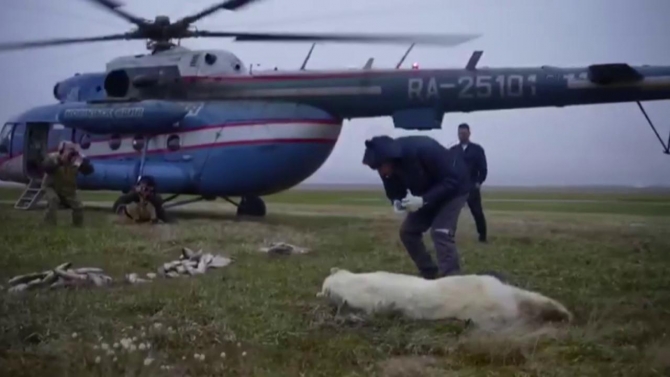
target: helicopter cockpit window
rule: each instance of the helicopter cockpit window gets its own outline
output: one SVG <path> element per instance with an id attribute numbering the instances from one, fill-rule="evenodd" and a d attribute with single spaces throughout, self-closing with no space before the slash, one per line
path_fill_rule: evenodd
<path id="1" fill-rule="evenodd" d="M 81 148 L 85 150 L 90 148 L 91 144 L 91 140 L 90 135 L 86 134 L 82 134 L 79 140 L 79 144 Z"/>
<path id="2" fill-rule="evenodd" d="M 215 63 L 217 60 L 217 56 L 209 53 L 206 53 L 204 59 L 206 64 L 211 65 L 215 64 Z"/>
<path id="3" fill-rule="evenodd" d="M 112 135 L 110 138 L 109 142 L 109 146 L 111 150 L 118 150 L 121 146 L 121 139 L 120 135 Z"/>
<path id="4" fill-rule="evenodd" d="M 13 124 L 5 124 L 0 132 L 0 154 L 5 154 L 9 153 L 11 142 L 11 138 L 13 126 Z"/>
<path id="5" fill-rule="evenodd" d="M 173 134 L 168 137 L 167 142 L 167 149 L 170 151 L 174 151 L 172 152 L 179 150 L 181 146 L 181 141 L 179 136 Z"/>
<path id="6" fill-rule="evenodd" d="M 193 55 L 190 62 L 190 66 L 192 67 L 196 67 L 198 62 L 198 60 L 201 54 L 199 53 L 197 53 Z"/>
<path id="7" fill-rule="evenodd" d="M 140 135 L 136 135 L 133 140 L 132 143 L 133 149 L 137 150 L 135 151 L 140 151 L 144 148 L 145 142 L 144 136 Z"/>

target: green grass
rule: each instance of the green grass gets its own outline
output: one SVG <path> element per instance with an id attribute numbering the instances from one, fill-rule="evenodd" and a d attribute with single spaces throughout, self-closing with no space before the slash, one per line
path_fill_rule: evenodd
<path id="1" fill-rule="evenodd" d="M 490 245 L 477 244 L 471 217 L 466 208 L 460 220 L 457 239 L 465 271 L 497 270 L 509 276 L 514 284 L 541 292 L 562 302 L 576 315 L 573 325 L 542 335 L 508 338 L 486 337 L 451 321 L 423 322 L 381 317 L 362 324 L 338 323 L 325 303 L 315 297 L 330 268 L 336 266 L 357 271 L 383 270 L 415 274 L 414 267 L 397 239 L 398 221 L 377 193 L 289 192 L 268 198 L 269 216 L 260 222 L 237 221 L 227 213 L 179 212 L 178 223 L 158 226 L 125 226 L 114 224 L 108 212 L 87 210 L 84 229 L 70 229 L 68 212 L 60 213 L 60 226 L 49 230 L 40 228 L 41 211 L 18 212 L 8 205 L 0 206 L 0 276 L 2 285 L 12 275 L 51 268 L 68 260 L 79 266 L 100 266 L 120 282 L 109 288 L 60 291 L 36 291 L 0 297 L 0 375 L 15 376 L 71 375 L 196 376 L 567 376 L 658 376 L 670 374 L 670 273 L 669 217 L 662 211 L 649 211 L 649 207 L 667 207 L 655 200 L 613 200 L 605 206 L 576 210 L 585 203 L 564 203 L 528 208 L 530 202 L 486 202 L 491 238 Z M 123 273 L 154 271 L 159 264 L 176 258 L 182 245 L 234 257 L 233 265 L 196 278 L 158 281 L 145 285 L 122 284 Z M 285 241 L 313 249 L 311 254 L 274 259 L 256 251 L 266 241 Z M 117 342 L 124 337 L 135 337 L 151 344 L 151 349 L 108 356 L 93 347 Z M 148 367 L 141 364 L 147 354 L 156 360 Z M 193 359 L 195 352 L 206 355 L 204 362 Z M 174 367 L 169 371 L 160 370 L 161 364 Z M 218 211 L 220 204 L 208 205 Z"/>
<path id="2" fill-rule="evenodd" d="M 535 190 L 485 189 L 482 194 L 485 209 L 496 211 L 529 211 L 552 212 L 618 214 L 670 216 L 670 192 L 655 192 L 649 193 L 633 190 L 629 192 L 585 191 L 559 190 Z M 368 206 L 388 207 L 388 201 L 382 192 L 373 190 L 347 191 L 334 190 L 330 191 L 290 190 L 263 198 L 269 203 L 284 204 L 319 205 Z M 83 201 L 98 202 L 112 202 L 118 197 L 119 193 L 104 191 L 82 191 L 80 194 Z M 20 195 L 21 189 L 0 189 L 0 201 L 15 201 Z M 193 198 L 193 196 L 183 196 L 178 200 Z"/>

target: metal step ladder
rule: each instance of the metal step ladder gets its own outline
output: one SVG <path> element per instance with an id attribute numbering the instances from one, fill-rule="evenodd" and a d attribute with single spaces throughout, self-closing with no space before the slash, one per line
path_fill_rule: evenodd
<path id="1" fill-rule="evenodd" d="M 33 208 L 43 198 L 44 192 L 41 187 L 41 181 L 39 180 L 31 179 L 25 189 L 21 196 L 15 204 L 14 208 L 19 209 L 25 210 L 29 210 Z"/>

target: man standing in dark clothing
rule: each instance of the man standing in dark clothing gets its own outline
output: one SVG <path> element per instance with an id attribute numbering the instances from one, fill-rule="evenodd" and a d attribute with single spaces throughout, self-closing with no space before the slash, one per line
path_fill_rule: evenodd
<path id="1" fill-rule="evenodd" d="M 429 279 L 460 273 L 459 254 L 454 240 L 459 214 L 467 199 L 470 185 L 466 164 L 459 153 L 452 153 L 435 140 L 426 136 L 410 136 L 394 139 L 387 136 L 378 136 L 366 141 L 363 163 L 378 172 L 383 182 L 386 194 L 397 212 L 409 211 L 400 229 L 400 239 L 423 277 Z M 429 228 L 437 256 L 437 267 L 423 244 L 422 236 Z"/>
<path id="2" fill-rule="evenodd" d="M 468 167 L 471 181 L 473 185 L 468 198 L 467 203 L 470 210 L 475 221 L 480 242 L 487 242 L 487 227 L 482 205 L 480 189 L 487 176 L 487 162 L 484 149 L 478 144 L 470 142 L 470 129 L 468 124 L 464 123 L 458 126 L 458 130 L 459 144 L 451 148 L 461 153 Z"/>

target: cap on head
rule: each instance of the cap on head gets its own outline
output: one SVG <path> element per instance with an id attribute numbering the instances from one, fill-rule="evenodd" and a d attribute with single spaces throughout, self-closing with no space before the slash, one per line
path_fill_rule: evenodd
<path id="1" fill-rule="evenodd" d="M 362 162 L 363 164 L 368 166 L 374 170 L 378 169 L 381 163 L 377 157 L 371 140 L 365 140 L 365 146 L 366 148 L 364 154 Z"/>
<path id="2" fill-rule="evenodd" d="M 377 170 L 385 163 L 397 158 L 401 157 L 401 150 L 393 138 L 383 135 L 385 136 L 377 136 L 365 141 L 365 147 L 366 147 L 362 162 L 373 170 Z"/>

